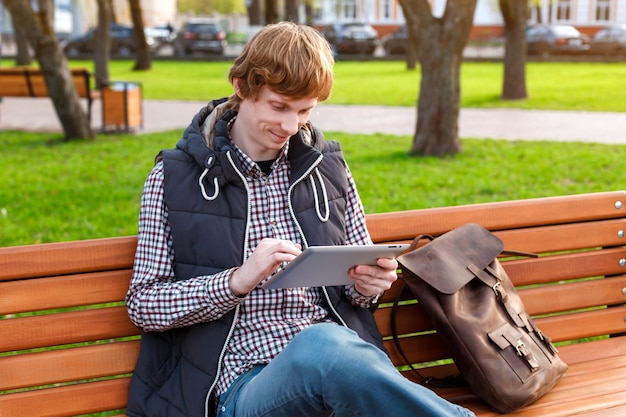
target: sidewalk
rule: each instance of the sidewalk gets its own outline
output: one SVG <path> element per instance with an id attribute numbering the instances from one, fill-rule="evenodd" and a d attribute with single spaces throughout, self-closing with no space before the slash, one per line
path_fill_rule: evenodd
<path id="1" fill-rule="evenodd" d="M 511 109 L 462 109 L 459 118 L 459 137 L 502 139 L 596 142 L 611 144 L 626 144 L 626 113 L 566 111 L 542 111 Z M 335 131 L 370 134 L 377 133 L 400 135 L 414 135 L 416 119 L 416 107 L 343 106 L 321 103 L 312 114 L 311 121 L 326 132 Z M 16 98 L 3 98 L 0 104 L 0 138 L 8 130 L 60 132 L 61 128 L 50 99 Z M 205 102 L 189 101 L 143 100 L 144 126 L 136 133 L 146 133 L 168 130 L 181 130 L 186 127 L 195 113 L 203 106 Z M 95 130 L 101 130 L 101 101 L 95 101 L 92 107 L 92 125 Z"/>

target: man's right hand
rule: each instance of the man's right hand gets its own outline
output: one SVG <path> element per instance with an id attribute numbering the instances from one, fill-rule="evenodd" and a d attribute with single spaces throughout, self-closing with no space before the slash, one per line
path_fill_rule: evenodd
<path id="1" fill-rule="evenodd" d="M 285 240 L 264 238 L 255 249 L 250 257 L 237 269 L 232 274 L 230 280 L 230 286 L 232 293 L 236 296 L 240 296 L 248 293 L 254 289 L 262 280 L 266 278 L 272 273 L 284 262 L 291 262 L 295 257 L 301 253 L 301 245 Z"/>

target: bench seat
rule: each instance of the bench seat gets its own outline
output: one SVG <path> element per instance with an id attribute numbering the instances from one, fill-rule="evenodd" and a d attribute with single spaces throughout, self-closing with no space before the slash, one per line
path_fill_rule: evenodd
<path id="1" fill-rule="evenodd" d="M 502 262 L 538 326 L 555 342 L 569 369 L 553 390 L 535 403 L 509 414 L 513 416 L 570 416 L 605 417 L 626 415 L 626 247 L 624 243 L 626 227 L 626 193 L 618 191 L 376 214 L 367 215 L 367 225 L 375 242 L 407 242 L 423 232 L 437 236 L 468 222 L 480 223 L 501 238 L 507 249 L 539 253 L 541 257 L 532 259 L 502 258 Z M 129 381 L 139 349 L 139 330 L 130 323 L 123 302 L 131 274 L 136 237 L 124 237 L 0 248 L 0 417 L 71 416 L 113 410 L 122 416 L 126 404 Z M 405 295 L 397 316 L 402 345 L 410 360 L 426 376 L 447 376 L 456 372 L 445 344 L 432 329 L 428 318 L 417 302 Z M 391 305 L 401 286 L 401 279 L 384 295 L 375 316 L 391 358 L 409 379 L 414 377 L 391 340 Z M 499 415 L 464 388 L 436 389 L 440 395 L 469 408 L 481 417 Z"/>

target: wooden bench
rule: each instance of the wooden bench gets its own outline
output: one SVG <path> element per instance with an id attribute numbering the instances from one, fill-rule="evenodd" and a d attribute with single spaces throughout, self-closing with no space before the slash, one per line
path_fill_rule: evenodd
<path id="1" fill-rule="evenodd" d="M 626 415 L 626 250 L 624 232 L 626 228 L 626 192 L 608 192 L 368 215 L 368 225 L 375 242 L 404 242 L 421 233 L 440 234 L 468 222 L 476 222 L 495 232 L 505 243 L 507 249 L 541 253 L 539 259 L 520 259 L 503 262 L 539 327 L 559 345 L 561 356 L 569 365 L 569 370 L 553 390 L 537 402 L 511 414 L 517 416 L 574 416 L 601 417 Z M 130 278 L 136 241 L 134 236 L 83 241 L 0 248 L 0 417 L 69 416 L 111 410 L 123 415 L 129 381 L 139 349 L 139 331 L 129 322 L 123 302 Z M 398 317 L 403 346 L 413 363 L 422 365 L 424 375 L 446 376 L 454 371 L 454 365 L 449 363 L 447 349 L 431 328 L 427 318 L 416 303 L 403 303 Z M 404 365 L 391 340 L 389 305 L 399 288 L 398 282 L 385 296 L 375 315 L 394 363 Z M 438 391 L 442 396 L 455 399 L 481 416 L 497 416 L 485 404 L 467 394 L 467 389 L 447 388 Z"/>
<path id="2" fill-rule="evenodd" d="M 18 67 L 12 67 L 0 68 L 0 97 L 31 97 L 42 98 L 49 97 L 48 91 L 43 74 L 40 68 L 16 66 Z M 98 90 L 92 90 L 91 81 L 92 75 L 89 70 L 80 68 L 71 68 L 71 75 L 79 97 L 87 100 L 87 116 L 91 125 L 92 105 L 93 101 L 101 96 Z"/>

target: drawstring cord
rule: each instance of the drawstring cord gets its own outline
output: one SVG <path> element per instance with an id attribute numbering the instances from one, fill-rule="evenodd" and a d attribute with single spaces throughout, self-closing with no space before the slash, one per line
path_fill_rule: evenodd
<path id="1" fill-rule="evenodd" d="M 319 198 L 316 186 L 313 177 L 309 177 L 311 184 L 314 196 L 316 212 L 318 217 L 320 221 L 324 222 L 328 221 L 329 217 L 329 204 L 328 200 L 327 193 L 323 179 L 317 168 L 315 168 L 315 174 L 317 177 L 321 187 L 324 201 L 325 211 L 324 215 L 321 214 L 319 206 Z"/>
<path id="2" fill-rule="evenodd" d="M 213 178 L 214 187 L 214 191 L 213 195 L 209 196 L 206 192 L 204 185 L 204 179 L 208 173 L 213 161 L 213 156 L 210 156 L 206 164 L 209 168 L 205 168 L 203 172 L 200 176 L 198 181 L 203 196 L 206 200 L 210 201 L 214 200 L 218 197 L 219 193 L 219 185 L 217 177 Z"/>
<path id="3" fill-rule="evenodd" d="M 314 171 L 320 185 L 323 197 L 324 211 L 323 215 L 320 209 L 320 201 L 317 188 L 313 176 L 308 177 L 310 180 L 315 202 L 316 213 L 320 221 L 324 222 L 328 221 L 330 213 L 329 203 L 325 184 L 319 171 L 316 167 Z M 208 168 L 205 168 L 198 180 L 203 198 L 208 201 L 213 201 L 219 196 L 219 183 L 217 177 L 213 178 L 214 191 L 213 195 L 208 195 L 205 188 L 204 181 L 208 173 L 213 161 L 213 155 L 207 161 Z"/>

